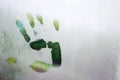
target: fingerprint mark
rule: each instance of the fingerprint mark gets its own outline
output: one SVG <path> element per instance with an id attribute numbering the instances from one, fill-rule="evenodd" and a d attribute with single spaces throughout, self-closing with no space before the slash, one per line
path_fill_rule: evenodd
<path id="1" fill-rule="evenodd" d="M 53 66 L 42 61 L 35 61 L 35 63 L 34 61 L 30 67 L 35 71 L 38 72 L 42 72 L 42 73 L 47 71 Z"/>
<path id="2" fill-rule="evenodd" d="M 20 20 L 16 20 L 16 24 L 24 38 L 28 43 L 30 40 L 30 38 L 27 33 L 22 22 Z"/>
<path id="3" fill-rule="evenodd" d="M 29 12 L 27 15 L 27 16 L 29 23 L 30 24 L 33 29 L 35 25 L 33 17 Z"/>
<path id="4" fill-rule="evenodd" d="M 46 48 L 46 42 L 42 39 L 38 40 L 37 40 L 30 43 L 30 47 L 35 50 L 41 50 L 42 48 Z"/>
<path id="5" fill-rule="evenodd" d="M 48 44 L 48 48 L 49 48 L 53 49 L 51 50 L 52 60 L 53 66 L 60 66 L 61 64 L 61 59 L 62 61 L 61 56 L 61 51 L 59 43 L 57 42 L 52 43 L 50 40 L 47 44 Z"/>
<path id="6" fill-rule="evenodd" d="M 43 20 L 42 16 L 37 15 L 37 19 L 40 23 L 41 24 L 43 25 Z"/>
<path id="7" fill-rule="evenodd" d="M 59 31 L 59 21 L 58 20 L 54 20 L 53 23 L 56 30 Z"/>

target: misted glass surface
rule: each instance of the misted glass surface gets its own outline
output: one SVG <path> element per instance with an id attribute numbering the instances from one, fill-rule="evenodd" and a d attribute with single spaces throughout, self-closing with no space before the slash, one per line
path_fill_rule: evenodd
<path id="1" fill-rule="evenodd" d="M 120 10 L 119 12 L 120 6 L 120 1 L 118 0 L 60 0 L 6 0 L 2 1 L 2 0 L 0 2 L 0 80 L 119 80 L 119 74 L 120 70 L 119 66 L 120 40 Z"/>

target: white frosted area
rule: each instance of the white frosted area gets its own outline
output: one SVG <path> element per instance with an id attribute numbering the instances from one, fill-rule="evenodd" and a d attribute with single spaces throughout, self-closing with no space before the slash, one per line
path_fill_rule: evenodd
<path id="1" fill-rule="evenodd" d="M 4 80 L 119 80 L 119 73 L 120 69 L 119 68 L 120 64 L 119 66 L 120 40 L 120 1 L 118 0 L 0 0 L 0 75 L 7 71 L 11 73 L 9 73 L 3 76 L 7 77 L 8 78 Z M 25 26 L 26 30 L 27 28 L 27 33 L 29 34 L 32 39 L 31 41 L 41 38 L 45 39 L 47 41 L 56 41 L 60 42 L 60 44 L 62 51 L 62 63 L 61 67 L 57 68 L 51 68 L 48 72 L 44 73 L 38 73 L 32 70 L 29 66 L 30 65 L 36 60 L 41 60 L 46 62 L 51 63 L 50 50 L 48 49 L 43 49 L 39 51 L 32 50 L 29 45 L 24 39 L 22 35 L 20 33 L 15 23 L 17 19 L 21 20 Z M 43 16 L 44 25 L 42 27 L 37 20 L 36 18 L 35 20 L 35 29 L 40 34 L 35 37 L 33 33 L 32 29 L 29 24 L 26 15 L 28 13 L 32 13 L 35 18 L 37 14 L 39 14 Z M 16 57 L 18 61 L 16 65 L 15 64 L 13 69 L 15 69 L 14 74 L 16 75 L 5 76 L 13 73 L 10 72 L 11 68 L 5 69 L 7 68 L 3 66 L 7 64 L 5 61 L 9 56 L 13 56 Z M 60 23 L 60 29 L 58 33 L 54 28 L 53 24 L 52 24 L 54 19 L 58 19 Z M 9 77 L 13 77 L 13 79 L 9 79 Z"/>

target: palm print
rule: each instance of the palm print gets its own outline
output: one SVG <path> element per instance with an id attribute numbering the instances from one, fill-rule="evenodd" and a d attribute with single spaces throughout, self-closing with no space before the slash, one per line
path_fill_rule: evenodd
<path id="1" fill-rule="evenodd" d="M 42 49 L 43 48 L 47 48 L 51 49 L 51 52 L 52 64 L 49 64 L 45 62 L 41 61 L 37 61 L 37 60 L 33 62 L 31 66 L 30 66 L 34 71 L 41 72 L 45 72 L 49 70 L 53 65 L 53 67 L 55 66 L 59 67 L 61 64 L 61 59 L 62 61 L 61 56 L 61 50 L 59 42 L 55 42 L 51 41 L 46 42 L 44 39 L 39 39 L 31 42 L 31 39 L 29 35 L 28 35 L 26 30 L 23 24 L 20 20 L 16 20 L 16 24 L 19 29 L 20 33 L 21 33 L 25 40 L 29 45 L 31 48 L 32 49 L 38 51 Z M 33 28 L 35 27 L 34 19 L 32 15 L 31 14 L 27 14 L 27 18 L 32 29 Z M 53 22 L 54 28 L 55 26 L 56 31 L 59 31 L 59 24 L 58 20 L 54 20 Z M 39 22 L 42 26 L 43 24 L 43 18 L 40 16 L 36 16 L 36 18 Z M 33 31 L 35 35 L 39 34 L 35 31 Z"/>

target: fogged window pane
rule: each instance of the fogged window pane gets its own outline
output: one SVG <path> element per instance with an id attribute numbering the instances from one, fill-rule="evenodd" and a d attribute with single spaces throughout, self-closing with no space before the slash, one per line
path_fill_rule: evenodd
<path id="1" fill-rule="evenodd" d="M 120 37 L 120 14 L 119 7 L 120 1 L 118 0 L 61 0 L 5 0 L 0 2 L 0 80 L 119 80 L 119 59 Z"/>

